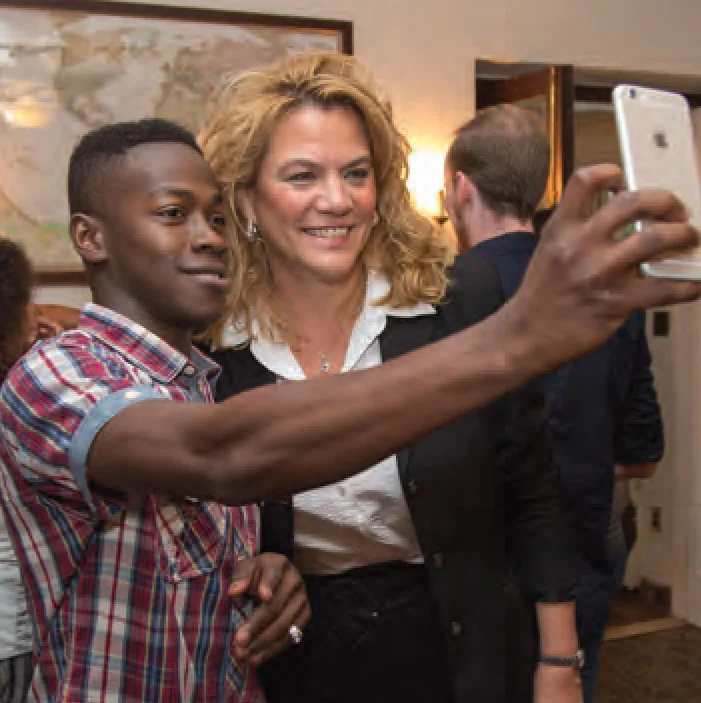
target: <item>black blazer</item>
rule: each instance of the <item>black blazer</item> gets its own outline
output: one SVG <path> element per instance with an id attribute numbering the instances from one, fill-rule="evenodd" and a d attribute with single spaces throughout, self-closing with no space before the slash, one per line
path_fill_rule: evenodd
<path id="1" fill-rule="evenodd" d="M 529 600 L 556 602 L 573 600 L 575 580 L 571 543 L 562 508 L 559 480 L 551 459 L 543 397 L 530 387 L 476 410 L 401 451 L 397 455 L 401 483 L 429 573 L 444 632 L 456 703 L 527 702 L 532 669 L 532 610 L 520 596 L 524 592 Z M 410 318 L 389 318 L 380 339 L 383 360 L 392 359 L 483 320 L 504 303 L 498 273 L 491 265 L 468 254 L 457 258 L 448 295 L 435 315 Z M 218 400 L 276 380 L 246 349 L 217 351 L 212 356 L 223 366 L 217 393 Z M 291 500 L 263 505 L 264 549 L 292 553 L 293 527 Z"/>

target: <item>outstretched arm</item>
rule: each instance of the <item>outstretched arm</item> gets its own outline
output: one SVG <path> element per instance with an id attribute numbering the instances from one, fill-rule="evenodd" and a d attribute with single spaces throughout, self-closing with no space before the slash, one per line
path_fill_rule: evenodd
<path id="1" fill-rule="evenodd" d="M 614 166 L 591 167 L 574 174 L 559 208 L 546 227 L 519 292 L 501 310 L 483 322 L 442 341 L 371 370 L 301 383 L 278 384 L 238 395 L 217 406 L 197 406 L 150 400 L 128 407 L 107 423 L 95 439 L 89 457 L 88 478 L 113 489 L 176 493 L 236 504 L 287 494 L 336 481 L 374 463 L 449 421 L 498 397 L 562 363 L 597 346 L 613 333 L 634 309 L 695 299 L 701 294 L 700 285 L 640 277 L 638 263 L 698 244 L 697 234 L 688 224 L 686 211 L 672 195 L 657 191 L 622 193 L 590 217 L 592 199 L 599 191 L 620 187 L 620 171 Z M 618 243 L 613 234 L 628 222 L 637 220 L 656 220 L 641 233 Z"/>

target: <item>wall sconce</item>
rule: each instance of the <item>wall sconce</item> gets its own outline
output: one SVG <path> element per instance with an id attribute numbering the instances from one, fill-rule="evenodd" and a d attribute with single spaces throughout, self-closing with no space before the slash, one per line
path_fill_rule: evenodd
<path id="1" fill-rule="evenodd" d="M 43 127 L 52 119 L 56 104 L 56 100 L 53 90 L 41 84 L 35 84 L 29 81 L 24 81 L 5 79 L 0 81 L 0 119 L 12 127 L 23 128 L 30 128 Z"/>
<path id="2" fill-rule="evenodd" d="M 23 128 L 34 128 L 44 126 L 48 121 L 48 116 L 45 111 L 32 106 L 14 105 L 0 107 L 0 114 L 6 123 L 14 127 Z"/>
<path id="3" fill-rule="evenodd" d="M 445 207 L 445 191 L 442 187 L 438 192 L 439 202 L 439 210 L 437 214 L 433 215 L 433 219 L 441 226 L 449 219 Z"/>
<path id="4" fill-rule="evenodd" d="M 444 152 L 435 150 L 415 150 L 409 154 L 409 176 L 407 184 L 415 206 L 423 214 L 431 218 L 440 225 L 444 224 L 448 218 L 445 211 L 444 202 L 445 193 L 443 189 L 444 177 Z"/>

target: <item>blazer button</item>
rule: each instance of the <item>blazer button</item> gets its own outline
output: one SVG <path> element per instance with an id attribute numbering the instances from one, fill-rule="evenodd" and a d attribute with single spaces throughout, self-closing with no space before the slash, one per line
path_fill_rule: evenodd
<path id="1" fill-rule="evenodd" d="M 459 621 L 451 621 L 451 632 L 454 637 L 459 637 L 463 632 L 463 624 Z"/>
<path id="2" fill-rule="evenodd" d="M 411 479 L 408 483 L 408 491 L 410 495 L 415 495 L 417 494 L 419 489 L 419 485 L 417 481 L 415 479 Z"/>
<path id="3" fill-rule="evenodd" d="M 444 565 L 444 554 L 441 552 L 434 553 L 432 558 L 434 567 L 438 569 L 442 568 Z"/>

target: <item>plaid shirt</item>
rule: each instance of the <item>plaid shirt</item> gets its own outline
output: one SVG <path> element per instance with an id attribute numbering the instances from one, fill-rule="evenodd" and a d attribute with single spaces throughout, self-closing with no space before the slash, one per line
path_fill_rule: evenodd
<path id="1" fill-rule="evenodd" d="M 86 478 L 86 462 L 91 443 L 105 423 L 128 405 L 155 397 L 183 402 L 213 402 L 210 384 L 219 368 L 193 349 L 189 359 L 146 330 L 118 314 L 90 304 L 83 311 L 79 328 L 36 346 L 11 372 L 0 394 L 1 457 L 6 466 L 0 482 L 7 520 L 29 595 L 36 666 L 28 702 L 183 702 L 251 703 L 264 701 L 253 670 L 233 656 L 233 635 L 250 611 L 250 602 L 244 606 L 229 599 L 228 590 L 235 561 L 257 553 L 258 517 L 255 507 L 235 508 L 192 500 L 177 501 L 158 495 L 127 495 L 91 486 Z"/>

